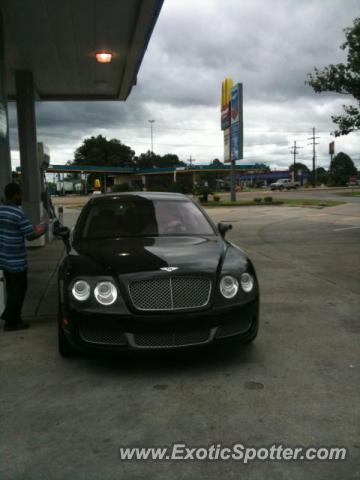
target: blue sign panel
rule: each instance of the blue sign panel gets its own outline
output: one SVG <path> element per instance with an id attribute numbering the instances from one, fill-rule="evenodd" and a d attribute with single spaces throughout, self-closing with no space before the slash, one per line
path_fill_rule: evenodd
<path id="1" fill-rule="evenodd" d="M 231 125 L 240 121 L 240 109 L 243 107 L 240 103 L 240 98 L 241 94 L 240 89 L 240 85 L 238 84 L 232 88 L 231 95 Z"/>
<path id="2" fill-rule="evenodd" d="M 241 82 L 232 87 L 231 96 L 231 157 L 232 161 L 240 160 L 243 159 L 243 88 Z"/>
<path id="3" fill-rule="evenodd" d="M 239 158 L 240 151 L 239 146 L 240 148 L 239 141 L 239 122 L 236 123 L 231 125 L 231 160 L 234 161 L 238 160 L 240 157 Z"/>

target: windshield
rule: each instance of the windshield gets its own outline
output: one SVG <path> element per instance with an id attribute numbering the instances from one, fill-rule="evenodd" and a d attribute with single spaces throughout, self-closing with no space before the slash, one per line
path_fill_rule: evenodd
<path id="1" fill-rule="evenodd" d="M 85 220 L 82 237 L 89 240 L 94 239 L 125 237 L 183 235 L 215 235 L 214 230 L 206 218 L 197 206 L 190 201 L 152 200 L 136 197 L 122 200 L 96 204 L 91 207 Z"/>

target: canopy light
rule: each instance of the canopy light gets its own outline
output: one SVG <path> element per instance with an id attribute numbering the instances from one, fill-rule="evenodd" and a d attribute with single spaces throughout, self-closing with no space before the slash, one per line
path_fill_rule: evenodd
<path id="1" fill-rule="evenodd" d="M 112 53 L 106 52 L 98 52 L 94 55 L 96 56 L 96 60 L 100 63 L 110 63 L 112 60 Z"/>

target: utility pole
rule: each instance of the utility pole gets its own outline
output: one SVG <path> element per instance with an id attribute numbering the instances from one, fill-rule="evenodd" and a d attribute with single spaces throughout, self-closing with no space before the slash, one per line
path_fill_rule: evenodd
<path id="1" fill-rule="evenodd" d="M 294 144 L 291 148 L 290 146 L 290 150 L 293 155 L 293 181 L 297 180 L 296 179 L 296 170 L 295 172 L 296 157 L 298 153 L 298 150 L 304 147 L 300 147 L 296 145 L 296 141 L 294 141 Z"/>
<path id="2" fill-rule="evenodd" d="M 313 142 L 308 145 L 312 145 L 313 149 L 312 164 L 312 182 L 314 188 L 316 185 L 316 145 L 318 145 L 318 143 L 316 143 L 316 139 L 321 138 L 315 136 L 315 127 L 313 127 L 312 130 L 313 133 L 312 137 L 311 137 L 307 139 L 312 141 Z"/>
<path id="3" fill-rule="evenodd" d="M 192 157 L 190 154 L 189 161 L 189 165 L 191 169 L 193 162 Z"/>
<path id="4" fill-rule="evenodd" d="M 151 139 L 151 152 L 153 155 L 153 125 L 155 122 L 156 121 L 152 119 L 147 121 L 150 123 Z"/>
<path id="5" fill-rule="evenodd" d="M 236 191 L 235 170 L 235 159 L 232 158 L 232 138 L 231 123 L 231 119 L 230 121 L 229 136 L 230 156 L 231 171 L 230 176 L 230 198 L 231 202 L 236 202 Z M 231 101 L 230 99 L 229 105 L 230 119 L 231 117 Z"/>

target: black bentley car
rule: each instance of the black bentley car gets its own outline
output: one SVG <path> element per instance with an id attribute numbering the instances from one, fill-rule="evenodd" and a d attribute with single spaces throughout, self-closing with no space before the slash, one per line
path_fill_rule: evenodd
<path id="1" fill-rule="evenodd" d="M 255 270 L 250 260 L 239 247 L 225 240 L 225 232 L 231 228 L 230 224 L 220 223 L 216 226 L 201 207 L 182 194 L 140 192 L 134 193 L 103 195 L 91 198 L 84 207 L 72 232 L 65 228 L 60 233 L 66 245 L 66 253 L 59 269 L 59 350 L 61 355 L 68 356 L 77 350 L 107 352 L 123 349 L 158 349 L 186 347 L 209 344 L 234 337 L 244 343 L 252 341 L 258 335 L 259 291 Z"/>

